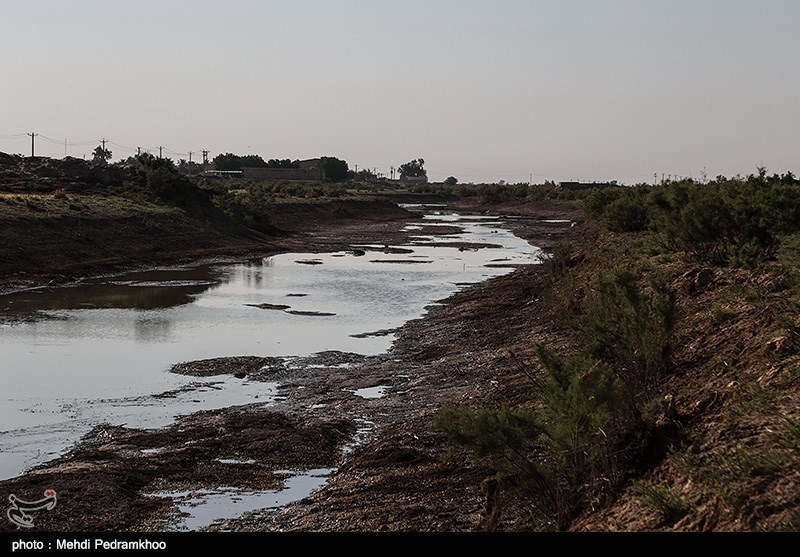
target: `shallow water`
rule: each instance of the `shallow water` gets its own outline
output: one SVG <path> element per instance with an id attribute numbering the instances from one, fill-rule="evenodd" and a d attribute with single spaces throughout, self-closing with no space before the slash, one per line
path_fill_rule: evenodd
<path id="1" fill-rule="evenodd" d="M 446 213 L 426 216 L 408 228 L 410 254 L 384 253 L 383 246 L 361 246 L 367 253 L 360 257 L 347 252 L 329 254 L 289 253 L 240 263 L 142 272 L 88 280 L 74 287 L 32 290 L 0 297 L 0 316 L 22 311 L 35 313 L 36 319 L 0 323 L 0 479 L 12 477 L 63 452 L 98 423 L 138 427 L 162 427 L 181 414 L 245 404 L 271 404 L 277 385 L 222 376 L 199 379 L 167 373 L 170 365 L 182 361 L 235 355 L 302 356 L 325 350 L 338 350 L 370 355 L 387 351 L 395 335 L 354 337 L 362 333 L 391 329 L 422 315 L 426 306 L 468 284 L 506 273 L 512 269 L 485 267 L 498 259 L 519 264 L 538 262 L 539 250 L 502 228 L 496 218 L 463 217 Z M 461 235 L 417 236 L 418 227 L 437 223 L 464 227 Z M 491 243 L 502 247 L 463 251 L 435 244 L 451 242 Z M 260 304 L 287 305 L 286 311 L 253 307 Z M 322 262 L 316 265 L 298 263 L 310 260 Z M 407 262 L 425 260 L 424 266 Z"/>
<path id="2" fill-rule="evenodd" d="M 326 482 L 333 469 L 322 468 L 303 471 L 279 471 L 290 475 L 285 481 L 285 487 L 280 490 L 247 490 L 230 487 L 184 491 L 164 491 L 151 494 L 155 496 L 172 498 L 181 515 L 167 527 L 172 531 L 194 531 L 220 520 L 235 518 L 249 511 L 278 508 L 307 496 Z"/>

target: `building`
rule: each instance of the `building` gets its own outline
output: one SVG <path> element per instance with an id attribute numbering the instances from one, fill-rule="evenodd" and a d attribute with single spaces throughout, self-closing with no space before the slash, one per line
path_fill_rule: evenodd
<path id="1" fill-rule="evenodd" d="M 589 189 L 602 189 L 612 187 L 617 187 L 618 185 L 617 181 L 605 182 L 579 182 L 570 181 L 566 182 L 559 182 L 559 183 L 556 189 L 572 191 L 577 191 Z"/>
<path id="2" fill-rule="evenodd" d="M 299 168 L 278 168 L 248 167 L 242 168 L 242 177 L 246 179 L 272 181 L 297 181 L 320 182 L 325 180 L 325 173 L 320 164 L 320 158 L 299 161 Z"/>

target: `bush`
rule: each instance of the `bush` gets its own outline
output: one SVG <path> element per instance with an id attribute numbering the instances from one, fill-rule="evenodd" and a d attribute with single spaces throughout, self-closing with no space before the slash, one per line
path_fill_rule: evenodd
<path id="1" fill-rule="evenodd" d="M 587 212 L 598 220 L 602 222 L 606 207 L 626 193 L 623 188 L 594 188 L 587 193 L 583 200 L 583 204 L 584 208 Z"/>
<path id="2" fill-rule="evenodd" d="M 185 176 L 181 175 L 170 159 L 159 158 L 147 153 L 142 153 L 136 157 L 137 164 L 136 173 L 139 178 L 146 186 L 148 192 L 155 197 L 172 201 L 182 201 L 188 190 L 195 189 Z"/>
<path id="3" fill-rule="evenodd" d="M 450 435 L 455 442 L 461 445 L 471 447 L 479 457 L 489 457 L 497 469 L 512 474 L 522 471 L 527 471 L 530 464 L 525 455 L 525 444 L 535 438 L 539 430 L 533 413 L 527 409 L 475 410 L 459 407 L 446 407 L 436 416 L 435 425 Z"/>
<path id="4" fill-rule="evenodd" d="M 662 280 L 651 278 L 648 291 L 641 290 L 636 275 L 627 270 L 617 270 L 597 277 L 592 293 L 588 298 L 586 314 L 582 318 L 581 327 L 587 338 L 587 352 L 593 357 L 610 365 L 625 384 L 630 409 L 634 414 L 633 418 L 640 419 L 643 411 L 657 391 L 661 379 L 669 365 L 670 341 L 675 319 L 675 295 Z"/>
<path id="5" fill-rule="evenodd" d="M 646 229 L 648 222 L 648 212 L 642 195 L 628 194 L 617 198 L 606 206 L 603 215 L 603 222 L 608 229 L 615 232 L 638 232 Z"/>
<path id="6" fill-rule="evenodd" d="M 596 190 L 588 194 L 583 201 L 585 209 L 605 227 L 613 232 L 636 232 L 648 229 L 656 235 L 666 249 L 684 252 L 706 263 L 751 266 L 775 256 L 782 236 L 800 230 L 800 199 L 797 181 L 791 173 L 768 177 L 762 169 L 759 174 L 743 178 L 727 179 L 722 177 L 703 185 L 687 180 L 656 186 Z"/>
<path id="7" fill-rule="evenodd" d="M 435 423 L 455 442 L 472 450 L 477 457 L 489 458 L 497 470 L 514 476 L 536 503 L 533 513 L 540 524 L 563 529 L 580 509 L 614 491 L 621 485 L 625 467 L 639 457 L 647 446 L 652 427 L 649 409 L 656 393 L 658 382 L 668 365 L 670 340 L 674 317 L 674 294 L 661 282 L 652 280 L 646 293 L 640 288 L 635 276 L 627 271 L 617 271 L 598 278 L 581 326 L 588 340 L 584 352 L 569 358 L 561 358 L 541 344 L 535 348 L 545 374 L 530 374 L 542 406 L 536 413 L 525 409 L 480 410 L 449 408 L 439 414 Z"/>

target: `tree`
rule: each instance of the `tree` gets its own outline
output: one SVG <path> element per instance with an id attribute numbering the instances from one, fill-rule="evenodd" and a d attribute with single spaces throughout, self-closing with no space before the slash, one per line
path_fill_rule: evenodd
<path id="1" fill-rule="evenodd" d="M 378 174 L 371 169 L 368 168 L 357 171 L 359 172 L 350 171 L 348 175 L 349 179 L 361 182 L 378 182 L 380 178 L 379 178 Z"/>
<path id="2" fill-rule="evenodd" d="M 424 167 L 425 161 L 421 158 L 413 160 L 399 166 L 398 170 L 400 175 L 400 180 L 405 180 L 409 178 L 427 178 L 427 173 Z"/>
<path id="3" fill-rule="evenodd" d="M 99 164 L 106 165 L 111 158 L 112 152 L 101 145 L 97 145 L 99 146 L 93 151 L 93 162 Z"/>
<path id="4" fill-rule="evenodd" d="M 233 171 L 240 170 L 245 167 L 250 167 L 265 168 L 269 166 L 267 162 L 259 155 L 246 155 L 242 156 L 231 153 L 218 154 L 213 160 L 216 169 L 224 171 Z"/>
<path id="5" fill-rule="evenodd" d="M 458 179 L 457 178 L 453 176 L 449 176 L 446 180 L 445 178 L 444 184 L 448 186 L 453 186 L 457 184 L 458 183 Z"/>
<path id="6" fill-rule="evenodd" d="M 281 159 L 283 160 L 275 159 L 270 159 L 267 163 L 268 168 L 272 168 L 295 169 L 300 168 L 300 160 Z"/>
<path id="7" fill-rule="evenodd" d="M 319 161 L 320 169 L 324 174 L 325 180 L 333 182 L 340 182 L 346 180 L 349 174 L 348 162 L 334 157 L 321 157 Z"/>
<path id="8" fill-rule="evenodd" d="M 202 165 L 194 161 L 187 161 L 184 159 L 179 159 L 178 163 L 176 166 L 178 171 L 183 174 L 188 175 L 197 175 L 201 173 L 203 169 Z"/>

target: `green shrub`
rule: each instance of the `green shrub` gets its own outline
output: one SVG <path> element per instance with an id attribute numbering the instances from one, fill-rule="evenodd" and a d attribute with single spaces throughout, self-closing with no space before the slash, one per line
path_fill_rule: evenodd
<path id="1" fill-rule="evenodd" d="M 586 211 L 598 220 L 602 222 L 606 207 L 621 197 L 626 194 L 626 190 L 622 188 L 594 188 L 587 193 L 583 199 L 583 206 Z"/>
<path id="2" fill-rule="evenodd" d="M 535 412 L 525 409 L 475 410 L 449 407 L 438 415 L 436 423 L 455 443 L 470 448 L 477 457 L 490 459 L 497 470 L 513 476 L 530 493 L 538 523 L 564 528 L 581 508 L 615 490 L 622 484 L 624 467 L 639 457 L 648 443 L 648 436 L 652 429 L 650 407 L 660 379 L 668 367 L 670 339 L 674 318 L 674 295 L 662 282 L 651 280 L 647 293 L 640 288 L 635 276 L 626 270 L 598 276 L 582 325 L 588 341 L 583 352 L 573 357 L 561 358 L 541 344 L 535 348 L 544 374 L 529 373 L 542 406 Z"/>
<path id="3" fill-rule="evenodd" d="M 610 203 L 605 209 L 603 216 L 603 222 L 609 230 L 616 232 L 636 232 L 644 230 L 648 224 L 648 213 L 643 198 L 628 194 L 620 197 Z"/>
<path id="4" fill-rule="evenodd" d="M 549 272 L 550 277 L 554 282 L 562 278 L 568 274 L 569 270 L 572 266 L 572 255 L 573 249 L 570 242 L 565 241 L 558 244 L 549 252 L 542 255 L 541 258 L 542 262 Z"/>
<path id="5" fill-rule="evenodd" d="M 540 430 L 532 412 L 526 409 L 516 408 L 504 408 L 500 410 L 473 410 L 463 407 L 450 406 L 443 409 L 435 418 L 435 425 L 450 436 L 457 444 L 470 447 L 478 457 L 489 457 L 497 469 L 511 474 L 528 471 L 530 463 L 525 455 L 527 443 L 536 438 Z"/>
<path id="6" fill-rule="evenodd" d="M 722 180 L 691 190 L 685 206 L 665 216 L 666 232 L 673 234 L 678 247 L 704 260 L 714 263 L 729 263 L 742 266 L 749 266 L 775 256 L 781 236 L 795 231 L 800 223 L 800 202 L 796 180 L 790 176 L 766 179 L 762 176 L 745 179 Z"/>
<path id="7" fill-rule="evenodd" d="M 761 169 L 758 174 L 743 178 L 728 179 L 721 176 L 706 185 L 687 180 L 656 186 L 639 186 L 631 188 L 613 188 L 591 191 L 583 200 L 584 208 L 609 230 L 616 232 L 636 232 L 648 229 L 656 235 L 667 249 L 684 252 L 706 263 L 751 266 L 775 256 L 782 237 L 800 230 L 800 200 L 798 182 L 791 173 L 769 176 Z"/>
<path id="8" fill-rule="evenodd" d="M 587 310 L 582 319 L 582 328 L 587 338 L 587 353 L 610 365 L 625 385 L 629 402 L 628 409 L 634 413 L 634 419 L 641 419 L 643 411 L 657 391 L 662 376 L 669 367 L 670 341 L 675 319 L 675 295 L 662 280 L 651 278 L 648 291 L 641 290 L 636 275 L 627 270 L 619 270 L 599 275 L 587 300 Z"/>

